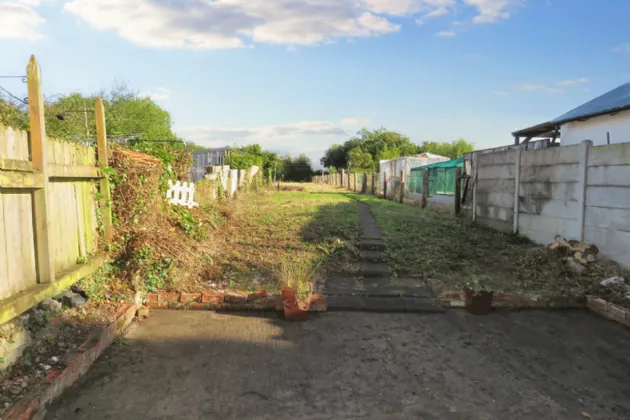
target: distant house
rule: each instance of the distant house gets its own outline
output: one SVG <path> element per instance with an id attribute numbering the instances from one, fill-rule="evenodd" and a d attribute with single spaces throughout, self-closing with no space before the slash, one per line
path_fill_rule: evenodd
<path id="1" fill-rule="evenodd" d="M 626 83 L 568 112 L 553 120 L 513 132 L 516 144 L 529 141 L 533 138 L 551 138 L 553 143 L 560 138 L 560 145 L 564 146 L 577 144 L 585 140 L 592 140 L 594 146 L 610 144 L 630 142 L 630 83 Z"/>
<path id="2" fill-rule="evenodd" d="M 206 167 L 211 166 L 217 166 L 226 164 L 226 160 L 230 152 L 230 147 L 222 147 L 213 149 L 194 152 L 192 154 L 194 162 L 191 171 L 191 177 L 195 182 L 203 178 L 206 173 Z"/>

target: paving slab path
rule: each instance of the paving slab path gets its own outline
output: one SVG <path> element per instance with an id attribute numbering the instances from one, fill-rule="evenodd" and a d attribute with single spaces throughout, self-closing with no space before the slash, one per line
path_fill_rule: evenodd
<path id="1" fill-rule="evenodd" d="M 365 203 L 359 203 L 359 214 L 362 226 L 362 236 L 358 244 L 360 252 L 360 259 L 359 272 L 354 275 L 348 275 L 334 276 L 327 279 L 326 286 L 326 291 L 328 310 L 388 312 L 407 312 L 430 313 L 445 311 L 436 302 L 434 295 L 427 289 L 425 284 L 422 280 L 413 278 L 399 278 L 393 277 L 385 261 L 384 253 L 386 246 L 383 240 L 381 231 L 374 217 Z"/>

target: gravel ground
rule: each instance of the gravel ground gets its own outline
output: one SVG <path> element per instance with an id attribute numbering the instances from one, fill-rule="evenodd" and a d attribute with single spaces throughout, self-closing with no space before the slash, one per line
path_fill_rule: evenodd
<path id="1" fill-rule="evenodd" d="M 349 313 L 322 313 L 306 323 L 287 323 L 276 318 L 274 314 L 219 314 L 211 312 L 155 311 L 149 319 L 131 329 L 125 341 L 110 348 L 83 378 L 50 409 L 46 419 L 275 419 L 500 419 L 630 419 L 630 363 L 626 355 L 630 344 L 630 330 L 583 311 L 556 311 L 498 312 L 483 318 L 457 311 L 433 315 Z"/>

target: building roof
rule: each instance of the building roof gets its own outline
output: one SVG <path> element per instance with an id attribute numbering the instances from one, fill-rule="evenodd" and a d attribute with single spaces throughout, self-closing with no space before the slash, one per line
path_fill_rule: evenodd
<path id="1" fill-rule="evenodd" d="M 630 109 L 630 82 L 622 85 L 564 114 L 559 117 L 547 122 L 524 129 L 513 132 L 512 135 L 520 137 L 542 137 L 547 135 L 561 125 L 569 122 L 612 113 L 621 111 L 626 109 Z"/>

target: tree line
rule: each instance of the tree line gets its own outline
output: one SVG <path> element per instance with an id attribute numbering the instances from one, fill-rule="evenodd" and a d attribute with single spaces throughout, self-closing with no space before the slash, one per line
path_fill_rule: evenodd
<path id="1" fill-rule="evenodd" d="M 362 172 L 367 171 L 378 171 L 379 161 L 423 153 L 430 153 L 456 159 L 466 153 L 474 151 L 474 145 L 461 139 L 446 143 L 432 142 L 424 142 L 419 145 L 412 142 L 408 137 L 396 132 L 381 128 L 372 131 L 364 128 L 343 144 L 336 144 L 327 149 L 320 162 L 329 172 L 333 173 L 340 169 Z"/>

